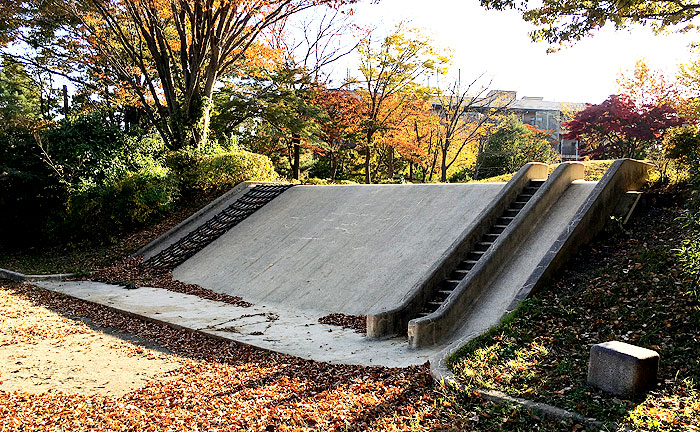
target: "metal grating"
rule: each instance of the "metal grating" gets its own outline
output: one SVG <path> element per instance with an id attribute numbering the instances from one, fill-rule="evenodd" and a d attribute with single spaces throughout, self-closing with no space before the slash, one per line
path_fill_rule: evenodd
<path id="1" fill-rule="evenodd" d="M 171 270 L 179 265 L 194 255 L 216 239 L 292 186 L 291 184 L 260 185 L 254 186 L 236 201 L 194 230 L 156 255 L 145 262 L 152 268 L 160 270 Z"/>

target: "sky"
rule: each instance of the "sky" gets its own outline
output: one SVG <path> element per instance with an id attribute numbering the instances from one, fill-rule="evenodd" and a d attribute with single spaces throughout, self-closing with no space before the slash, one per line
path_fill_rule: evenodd
<path id="1" fill-rule="evenodd" d="M 532 28 L 516 11 L 488 11 L 482 8 L 477 0 L 382 0 L 376 4 L 365 2 L 355 5 L 355 23 L 375 29 L 380 35 L 390 32 L 394 25 L 401 20 L 408 21 L 412 26 L 424 29 L 440 46 L 453 48 L 452 70 L 455 76 L 460 69 L 461 80 L 473 79 L 483 73 L 491 80 L 491 88 L 517 91 L 519 96 L 540 96 L 552 101 L 600 103 L 616 91 L 616 80 L 621 71 L 633 69 L 636 61 L 643 58 L 650 67 L 674 76 L 677 64 L 688 60 L 690 42 L 700 41 L 700 33 L 656 35 L 647 27 L 638 26 L 630 30 L 617 30 L 606 27 L 592 36 L 552 54 L 547 54 L 548 44 L 531 42 L 528 33 Z M 348 58 L 338 67 L 354 69 L 354 58 Z"/>

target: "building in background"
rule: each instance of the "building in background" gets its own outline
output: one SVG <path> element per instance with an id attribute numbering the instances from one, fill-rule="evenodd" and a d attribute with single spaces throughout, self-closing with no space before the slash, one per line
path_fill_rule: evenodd
<path id="1" fill-rule="evenodd" d="M 583 103 L 576 103 L 547 101 L 540 97 L 533 97 L 525 96 L 517 100 L 516 91 L 490 90 L 485 99 L 484 108 L 501 108 L 507 113 L 515 114 L 522 123 L 534 126 L 550 133 L 553 146 L 561 156 L 562 160 L 578 160 L 578 140 L 565 139 L 561 137 L 567 132 L 562 128 L 562 123 L 572 118 L 575 113 L 584 109 L 587 105 Z"/>
<path id="2" fill-rule="evenodd" d="M 473 105 L 470 109 L 480 112 L 493 109 L 499 109 L 505 114 L 514 114 L 524 124 L 530 125 L 550 133 L 552 147 L 559 153 L 562 160 L 578 160 L 578 152 L 579 140 L 564 139 L 563 136 L 567 131 L 562 127 L 562 123 L 572 118 L 575 113 L 586 108 L 587 104 L 583 103 L 576 103 L 547 101 L 540 97 L 523 97 L 517 100 L 517 92 L 506 90 L 490 90 L 482 100 Z M 433 103 L 433 108 L 437 110 L 441 108 L 439 103 Z"/>

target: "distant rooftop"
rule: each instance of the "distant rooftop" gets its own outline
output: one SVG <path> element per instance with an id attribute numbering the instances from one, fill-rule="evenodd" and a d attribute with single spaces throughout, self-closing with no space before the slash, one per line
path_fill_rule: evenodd
<path id="1" fill-rule="evenodd" d="M 546 101 L 542 96 L 525 96 L 517 100 L 517 92 L 508 90 L 491 90 L 482 99 L 475 101 L 472 107 L 484 109 L 485 108 L 499 108 L 506 107 L 510 111 L 563 111 L 568 110 L 579 111 L 586 107 L 585 103 Z M 439 98 L 433 99 L 433 106 L 440 106 Z"/>
<path id="2" fill-rule="evenodd" d="M 557 111 L 569 109 L 578 110 L 584 109 L 587 104 L 579 103 L 562 102 L 550 101 L 545 101 L 543 97 L 537 96 L 525 96 L 518 100 L 516 91 L 505 90 L 490 90 L 484 101 L 486 106 L 501 107 L 508 103 L 508 109 L 517 110 Z"/>

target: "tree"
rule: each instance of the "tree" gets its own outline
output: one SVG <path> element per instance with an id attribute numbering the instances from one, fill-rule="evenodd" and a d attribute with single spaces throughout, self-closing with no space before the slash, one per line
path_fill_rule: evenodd
<path id="1" fill-rule="evenodd" d="M 314 95 L 323 87 L 327 87 L 330 80 L 329 66 L 357 48 L 358 43 L 343 43 L 343 36 L 350 35 L 353 29 L 348 14 L 337 9 L 325 9 L 320 13 L 316 13 L 304 18 L 289 33 L 286 37 L 275 39 L 278 49 L 282 54 L 283 58 L 268 75 L 268 82 L 281 93 L 287 93 L 296 103 L 289 105 L 292 109 L 286 126 L 290 133 L 282 139 L 288 142 L 290 163 L 293 178 L 298 180 L 300 176 L 300 154 L 302 146 L 302 139 L 308 138 L 317 132 L 319 116 L 323 113 L 314 103 Z"/>
<path id="2" fill-rule="evenodd" d="M 431 109 L 416 116 L 409 122 L 404 125 L 407 131 L 412 137 L 418 149 L 417 153 L 410 155 L 409 176 L 410 180 L 414 179 L 413 168 L 416 166 L 421 176 L 420 182 L 432 181 L 434 175 L 436 170 L 439 153 L 438 148 L 438 133 L 440 118 L 434 110 Z"/>
<path id="3" fill-rule="evenodd" d="M 644 60 L 641 59 L 636 62 L 634 69 L 630 72 L 626 73 L 621 73 L 617 80 L 618 94 L 626 96 L 637 106 L 653 106 L 666 103 L 672 105 L 677 105 L 679 101 L 679 93 L 676 84 L 668 80 L 661 71 L 653 70 L 649 68 Z"/>
<path id="4" fill-rule="evenodd" d="M 570 132 L 564 135 L 565 139 L 578 139 L 583 140 L 584 144 L 582 155 L 596 157 L 604 156 L 619 158 L 645 158 L 649 150 L 655 146 L 659 146 L 666 132 L 671 128 L 682 125 L 684 120 L 671 105 L 665 103 L 658 105 L 637 105 L 628 97 L 624 95 L 611 95 L 607 100 L 598 105 L 591 105 L 575 115 L 574 119 L 563 124 Z"/>
<path id="5" fill-rule="evenodd" d="M 691 57 L 686 63 L 679 65 L 678 79 L 682 95 L 684 100 L 680 108 L 681 112 L 686 116 L 700 121 L 700 99 L 698 96 L 700 93 L 700 46 L 694 45 L 691 53 Z"/>
<path id="6" fill-rule="evenodd" d="M 619 1 L 595 0 L 583 2 L 576 0 L 544 0 L 536 2 L 525 0 L 518 1 L 510 0 L 481 0 L 481 4 L 488 9 L 516 9 L 522 12 L 524 19 L 539 27 L 531 33 L 532 40 L 544 40 L 551 44 L 577 41 L 609 23 L 620 29 L 636 23 L 652 25 L 656 31 L 672 27 L 677 27 L 684 24 L 688 27 L 692 27 L 691 21 L 700 14 L 700 4 L 695 0 L 637 0 Z"/>
<path id="7" fill-rule="evenodd" d="M 70 58 L 72 64 L 81 65 L 86 72 L 80 79 L 72 73 L 62 72 L 67 77 L 87 83 L 86 76 L 100 77 L 94 90 L 105 97 L 112 91 L 138 105 L 161 135 L 169 148 L 178 149 L 188 146 L 196 147 L 207 141 L 213 96 L 223 76 L 235 74 L 242 64 L 272 61 L 277 53 L 263 43 L 263 39 L 278 36 L 287 18 L 294 14 L 320 4 L 341 4 L 341 0 L 105 0 L 68 1 L 33 0 L 34 4 L 52 3 L 51 11 L 62 10 L 63 18 L 50 21 L 62 24 L 43 48 L 54 47 L 59 57 Z M 46 8 L 25 9 L 24 14 L 32 17 L 31 12 L 42 13 Z M 23 60 L 35 62 L 36 58 L 20 55 Z M 35 22 L 42 23 L 42 16 L 33 16 Z M 36 23 L 26 32 L 36 28 Z"/>
<path id="8" fill-rule="evenodd" d="M 427 90 L 416 82 L 419 77 L 431 71 L 442 71 L 450 58 L 433 46 L 430 39 L 420 34 L 419 30 L 407 28 L 404 23 L 399 23 L 392 34 L 382 39 L 378 46 L 369 36 L 359 45 L 361 81 L 357 90 L 363 99 L 362 126 L 364 137 L 365 169 L 365 182 L 371 184 L 371 162 L 372 152 L 379 135 L 397 127 L 407 118 L 405 110 L 413 100 L 427 97 Z"/>
<path id="9" fill-rule="evenodd" d="M 42 88 L 38 86 L 36 82 L 28 73 L 23 65 L 8 58 L 4 58 L 0 67 L 0 120 L 5 125 L 11 124 L 24 123 L 28 120 L 37 120 L 42 117 L 46 110 L 42 109 L 42 103 L 40 95 L 44 93 Z"/>
<path id="10" fill-rule="evenodd" d="M 550 143 L 550 134 L 533 126 L 521 123 L 514 115 L 509 115 L 497 126 L 496 131 L 489 136 L 486 147 L 479 162 L 479 169 L 475 171 L 474 178 L 481 179 L 513 172 L 517 170 L 526 163 L 534 161 L 538 162 L 551 163 L 556 160 L 556 155 Z"/>
<path id="11" fill-rule="evenodd" d="M 439 125 L 437 140 L 437 147 L 440 152 L 441 181 L 445 182 L 447 178 L 447 171 L 458 159 L 465 148 L 479 141 L 482 136 L 494 123 L 494 119 L 508 105 L 494 104 L 494 100 L 487 97 L 488 85 L 478 86 L 481 75 L 464 87 L 460 81 L 456 81 L 449 86 L 447 92 L 440 91 L 437 98 L 439 105 L 438 109 Z"/>
<path id="12" fill-rule="evenodd" d="M 331 180 L 335 180 L 338 174 L 342 171 L 343 165 L 349 158 L 348 153 L 356 147 L 361 137 L 359 121 L 361 121 L 360 111 L 362 107 L 362 102 L 355 92 L 344 89 L 324 89 L 316 93 L 315 103 L 322 107 L 325 113 L 320 122 L 321 135 L 320 154 L 328 159 L 328 174 Z"/>

